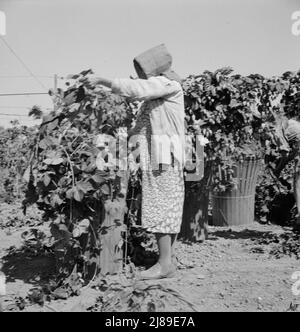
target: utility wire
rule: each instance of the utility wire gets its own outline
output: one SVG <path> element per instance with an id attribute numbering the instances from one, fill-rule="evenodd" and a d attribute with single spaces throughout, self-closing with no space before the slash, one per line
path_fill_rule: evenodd
<path id="1" fill-rule="evenodd" d="M 38 82 L 40 86 L 47 90 L 47 89 L 44 85 L 34 74 L 24 62 L 16 53 L 4 38 L 0 35 L 0 37 L 2 41 L 10 51 L 18 60 L 32 77 Z"/>
<path id="2" fill-rule="evenodd" d="M 48 95 L 48 93 L 43 93 L 38 92 L 34 93 L 8 93 L 0 94 L 0 98 L 2 96 L 21 96 L 36 95 Z"/>
<path id="3" fill-rule="evenodd" d="M 32 76 L 30 76 L 26 75 L 28 76 L 23 75 L 25 76 L 19 75 L 0 75 L 0 79 L 4 78 L 8 79 L 13 78 L 11 79 L 19 78 L 23 79 L 24 78 L 28 78 L 32 79 Z M 46 78 L 53 79 L 53 76 L 47 76 L 37 75 L 34 77 L 41 78 Z M 61 79 L 63 78 L 57 77 Z"/>
<path id="4" fill-rule="evenodd" d="M 0 108 L 9 109 L 25 109 L 33 107 L 31 106 L 4 106 L 0 105 Z"/>
<path id="5" fill-rule="evenodd" d="M 0 116 L 15 116 L 28 117 L 28 115 L 20 114 L 14 114 L 0 113 Z"/>

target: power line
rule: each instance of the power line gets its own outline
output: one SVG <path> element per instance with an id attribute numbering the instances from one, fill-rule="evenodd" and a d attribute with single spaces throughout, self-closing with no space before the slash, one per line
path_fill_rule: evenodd
<path id="1" fill-rule="evenodd" d="M 25 76 L 19 75 L 0 75 L 0 79 L 5 78 L 9 79 L 12 78 L 12 79 L 19 78 L 23 79 L 24 78 L 30 78 L 31 80 L 32 76 L 30 76 L 26 75 L 28 76 L 23 75 Z M 41 78 L 46 78 L 53 79 L 53 76 L 47 76 L 37 75 L 34 77 Z M 61 79 L 62 79 L 62 77 L 58 77 Z"/>
<path id="2" fill-rule="evenodd" d="M 25 109 L 33 107 L 31 106 L 0 106 L 0 108 L 9 109 Z"/>
<path id="3" fill-rule="evenodd" d="M 0 37 L 3 42 L 10 51 L 18 60 L 32 77 L 38 82 L 40 86 L 47 90 L 43 83 L 39 80 L 29 68 L 24 62 L 16 53 L 4 38 L 0 35 Z"/>
<path id="4" fill-rule="evenodd" d="M 21 96 L 36 95 L 50 95 L 47 93 L 38 92 L 34 93 L 8 93 L 0 94 L 0 96 Z"/>
<path id="5" fill-rule="evenodd" d="M 0 113 L 0 116 L 15 116 L 28 117 L 28 115 L 20 114 L 14 114 Z"/>

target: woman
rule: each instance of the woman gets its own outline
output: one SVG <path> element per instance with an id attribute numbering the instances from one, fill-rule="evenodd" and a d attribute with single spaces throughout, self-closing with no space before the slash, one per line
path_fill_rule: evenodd
<path id="1" fill-rule="evenodd" d="M 294 160 L 295 165 L 294 168 L 294 195 L 297 207 L 298 214 L 296 223 L 295 228 L 300 229 L 300 164 L 300 122 L 295 119 L 289 119 L 283 116 L 278 116 L 275 129 L 276 129 L 277 144 L 280 146 L 282 156 L 275 171 L 275 176 L 279 177 L 281 172 L 290 161 Z"/>
<path id="2" fill-rule="evenodd" d="M 184 197 L 183 163 L 184 143 L 185 139 L 184 132 L 184 100 L 180 77 L 171 69 L 172 58 L 164 45 L 160 45 L 141 54 L 134 59 L 134 66 L 139 79 L 116 79 L 112 80 L 103 78 L 92 79 L 91 84 L 99 84 L 111 88 L 113 92 L 135 100 L 143 101 L 131 140 L 139 143 L 140 162 L 142 171 L 142 226 L 156 235 L 159 251 L 159 260 L 153 267 L 141 273 L 141 279 L 158 279 L 172 276 L 175 272 L 176 268 L 172 261 L 176 239 L 181 227 Z"/>

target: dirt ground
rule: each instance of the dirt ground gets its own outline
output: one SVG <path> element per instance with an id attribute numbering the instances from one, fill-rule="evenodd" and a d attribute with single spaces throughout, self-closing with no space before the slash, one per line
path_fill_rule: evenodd
<path id="1" fill-rule="evenodd" d="M 262 225 L 255 223 L 246 227 L 216 228 L 211 226 L 208 240 L 198 244 L 178 243 L 177 252 L 179 263 L 177 274 L 174 278 L 160 281 L 161 285 L 174 289 L 194 305 L 194 309 L 198 311 L 287 311 L 292 303 L 297 310 L 300 301 L 300 296 L 293 295 L 292 286 L 295 282 L 291 277 L 293 273 L 300 270 L 300 261 L 294 257 L 284 256 L 278 259 L 270 255 L 271 244 L 258 241 L 274 234 L 283 234 L 289 230 L 273 225 Z M 49 276 L 53 271 L 55 265 L 51 256 L 33 257 L 29 258 L 26 252 L 18 252 L 17 250 L 22 244 L 21 234 L 31 226 L 25 221 L 20 221 L 20 214 L 18 221 L 10 227 L 0 228 L 0 259 L 2 263 L 2 270 L 7 276 L 7 295 L 2 299 L 4 310 L 12 310 L 12 305 L 22 298 L 26 297 L 30 289 L 47 282 Z M 98 290 L 87 287 L 77 296 L 64 300 L 51 301 L 48 305 L 42 307 L 38 305 L 26 306 L 22 311 L 86 311 L 94 305 L 99 294 Z M 192 310 L 187 305 L 177 299 L 170 299 L 164 310 L 176 312 Z M 11 207 L 1 205 L 1 218 Z M 36 227 L 47 232 L 47 225 L 42 224 Z M 15 254 L 11 254 L 10 246 L 14 246 Z"/>

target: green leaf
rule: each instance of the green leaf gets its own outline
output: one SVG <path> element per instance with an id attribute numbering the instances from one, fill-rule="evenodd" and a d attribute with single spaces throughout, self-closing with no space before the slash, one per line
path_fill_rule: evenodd
<path id="1" fill-rule="evenodd" d="M 45 174 L 43 178 L 43 180 L 45 187 L 48 187 L 49 183 L 50 185 L 51 180 L 50 176 L 47 174 Z"/>
<path id="2" fill-rule="evenodd" d="M 93 73 L 92 69 L 88 69 L 90 70 L 87 70 L 80 72 L 80 75 L 85 76 L 89 74 L 93 74 Z"/>
<path id="3" fill-rule="evenodd" d="M 57 119 L 53 121 L 48 124 L 47 123 L 47 128 L 49 132 L 51 132 L 57 128 L 59 124 L 59 119 Z"/>
<path id="4" fill-rule="evenodd" d="M 111 191 L 109 185 L 107 184 L 103 184 L 105 185 L 101 186 L 101 192 L 106 195 L 110 195 Z"/>
<path id="5" fill-rule="evenodd" d="M 96 182 L 98 184 L 104 183 L 106 180 L 104 177 L 99 174 L 96 174 L 92 176 L 92 180 Z"/>
<path id="6" fill-rule="evenodd" d="M 42 124 L 46 123 L 47 121 L 47 123 L 51 121 L 55 118 L 56 118 L 57 115 L 52 113 L 52 114 L 45 115 L 43 118 Z"/>
<path id="7" fill-rule="evenodd" d="M 74 79 L 75 80 L 79 78 L 81 76 L 77 74 L 73 75 L 75 74 L 70 74 L 66 76 L 66 79 Z"/>
<path id="8" fill-rule="evenodd" d="M 74 199 L 79 202 L 81 202 L 82 201 L 84 197 L 84 193 L 80 190 L 79 190 L 76 188 L 75 187 L 73 191 L 74 197 Z"/>
<path id="9" fill-rule="evenodd" d="M 26 183 L 29 183 L 30 179 L 31 171 L 31 166 L 28 166 L 23 175 L 23 178 Z"/>
<path id="10" fill-rule="evenodd" d="M 43 161 L 45 164 L 50 165 L 58 165 L 63 163 L 64 161 L 64 159 L 60 157 L 56 157 L 58 158 L 48 158 Z"/>
<path id="11" fill-rule="evenodd" d="M 90 223 L 88 219 L 83 219 L 85 220 L 80 221 L 75 227 L 73 231 L 73 237 L 77 238 L 81 236 L 83 234 L 88 233 Z"/>
<path id="12" fill-rule="evenodd" d="M 53 194 L 51 197 L 51 206 L 55 208 L 56 207 L 62 205 L 64 202 L 59 196 L 58 194 Z"/>
<path id="13" fill-rule="evenodd" d="M 53 143 L 52 139 L 48 136 L 46 137 L 39 142 L 39 148 L 43 149 L 44 150 L 52 146 L 53 144 Z"/>
<path id="14" fill-rule="evenodd" d="M 74 192 L 73 188 L 68 190 L 67 189 L 66 195 L 67 199 L 71 199 L 74 198 Z"/>
<path id="15" fill-rule="evenodd" d="M 78 182 L 76 186 L 77 190 L 79 190 L 83 192 L 85 194 L 90 191 L 94 189 L 91 183 L 82 181 L 81 181 L 79 182 Z"/>

